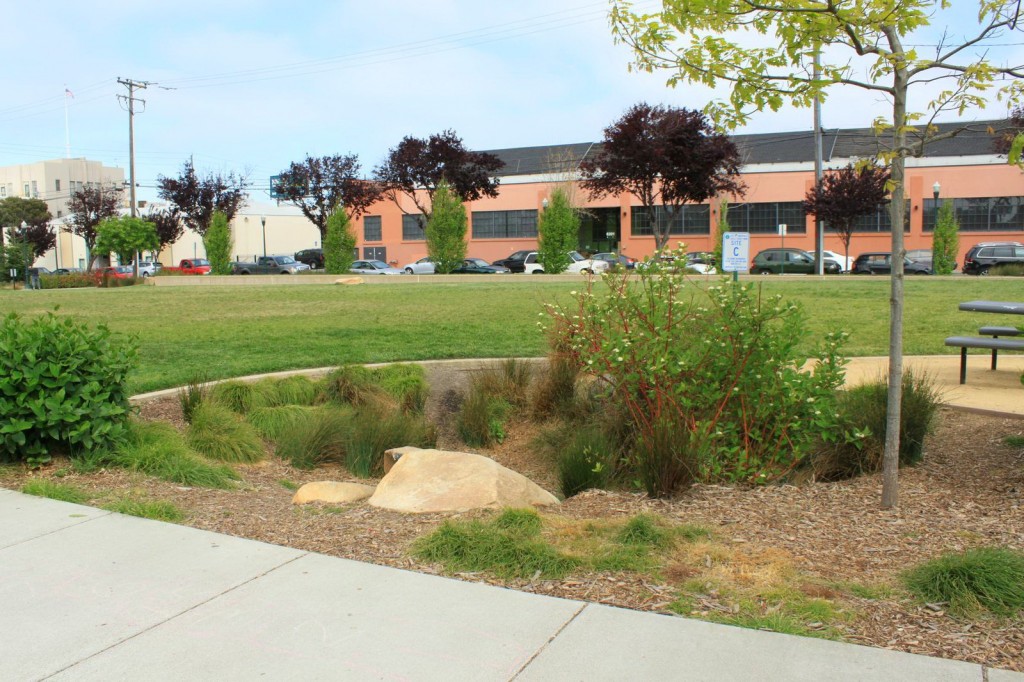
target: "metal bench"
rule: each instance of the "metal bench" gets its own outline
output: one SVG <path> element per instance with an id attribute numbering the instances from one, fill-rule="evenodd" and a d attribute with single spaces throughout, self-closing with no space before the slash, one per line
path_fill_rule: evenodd
<path id="1" fill-rule="evenodd" d="M 999 350 L 1024 351 L 1024 340 L 1000 338 L 990 338 L 963 336 L 953 336 L 945 339 L 945 346 L 961 348 L 960 369 L 960 384 L 966 384 L 966 364 L 968 348 L 982 348 L 991 350 L 991 369 L 995 370 L 997 366 L 997 354 Z"/>
<path id="2" fill-rule="evenodd" d="M 1018 327 L 992 326 L 986 326 L 979 329 L 979 334 L 997 337 L 995 338 L 1002 337 L 1019 336 L 1024 334 Z"/>

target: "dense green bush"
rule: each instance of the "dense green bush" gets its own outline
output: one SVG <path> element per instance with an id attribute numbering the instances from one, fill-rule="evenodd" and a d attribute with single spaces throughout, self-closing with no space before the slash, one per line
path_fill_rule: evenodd
<path id="1" fill-rule="evenodd" d="M 97 279 L 90 274 L 82 273 L 75 273 L 64 275 L 44 275 L 40 276 L 40 284 L 42 289 L 53 289 L 82 288 L 95 287 L 97 284 Z"/>
<path id="2" fill-rule="evenodd" d="M 121 437 L 130 408 L 126 377 L 137 362 L 137 342 L 133 339 L 115 339 L 103 324 L 93 328 L 69 318 L 49 313 L 36 318 L 23 319 L 14 314 L 7 316 L 0 325 L 0 462 L 47 458 L 53 451 L 74 454 L 108 447 Z"/>
<path id="3" fill-rule="evenodd" d="M 837 414 L 844 431 L 844 436 L 835 438 L 832 442 L 824 442 L 809 461 L 817 479 L 838 480 L 866 473 L 881 472 L 887 425 L 887 384 L 883 378 L 840 392 L 837 404 Z M 942 403 L 942 398 L 933 380 L 927 375 L 908 370 L 903 374 L 900 432 L 899 466 L 914 465 L 922 459 L 924 439 L 931 432 L 937 412 Z"/>
<path id="4" fill-rule="evenodd" d="M 832 435 L 841 430 L 835 412 L 835 393 L 843 381 L 842 334 L 828 334 L 812 354 L 798 351 L 806 331 L 800 309 L 776 296 L 763 295 L 757 286 L 724 282 L 704 287 L 695 285 L 681 272 L 651 267 L 634 274 L 613 272 L 602 277 L 609 291 L 598 296 L 589 288 L 575 295 L 575 304 L 565 308 L 551 307 L 553 348 L 567 353 L 576 366 L 612 388 L 610 400 L 621 407 L 636 435 L 631 441 L 644 449 L 630 459 L 648 490 L 666 496 L 689 480 L 765 482 L 783 478 L 810 454 L 822 433 Z M 682 248 L 672 254 L 678 262 L 686 256 Z"/>
<path id="5" fill-rule="evenodd" d="M 994 266 L 990 269 L 988 274 L 998 276 L 1015 276 L 1019 277 L 1024 276 L 1024 264 L 1016 263 L 1003 263 Z"/>

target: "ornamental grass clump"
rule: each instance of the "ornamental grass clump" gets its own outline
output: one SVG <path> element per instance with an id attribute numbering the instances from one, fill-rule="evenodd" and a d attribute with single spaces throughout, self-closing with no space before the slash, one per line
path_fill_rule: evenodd
<path id="1" fill-rule="evenodd" d="M 1011 616 L 1024 608 L 1024 553 L 1004 548 L 974 548 L 960 554 L 948 554 L 918 566 L 905 574 L 904 579 L 907 588 L 918 597 L 927 602 L 948 603 L 952 614 L 964 617 L 973 615 L 983 609 L 1002 616 Z"/>
<path id="2" fill-rule="evenodd" d="M 353 421 L 351 409 L 334 406 L 325 406 L 318 409 L 300 412 L 293 412 L 286 417 L 287 424 L 283 424 L 277 438 L 276 455 L 288 461 L 297 468 L 310 469 L 326 461 L 344 462 L 348 437 Z"/>
<path id="3" fill-rule="evenodd" d="M 126 436 L 114 450 L 96 459 L 95 465 L 112 465 L 143 473 L 186 486 L 204 487 L 224 489 L 231 488 L 239 475 L 227 465 L 208 462 L 191 448 L 177 430 L 168 422 L 148 422 L 131 420 L 128 425 Z"/>
<path id="4" fill-rule="evenodd" d="M 383 455 L 386 450 L 397 447 L 408 446 L 423 448 L 433 447 L 436 443 L 436 436 L 432 425 L 420 415 L 408 414 L 397 410 L 383 411 L 372 408 L 366 408 L 357 412 L 352 421 L 345 445 L 345 454 L 344 463 L 349 472 L 356 476 L 366 478 L 380 473 Z"/>
<path id="5" fill-rule="evenodd" d="M 206 457 L 217 461 L 235 463 L 250 463 L 262 460 L 266 454 L 261 439 L 253 427 L 227 408 L 215 403 L 207 402 L 202 404 L 195 410 L 186 435 L 188 445 Z"/>
<path id="6" fill-rule="evenodd" d="M 634 452 L 627 459 L 652 495 L 668 496 L 691 480 L 763 483 L 782 479 L 809 455 L 821 434 L 834 438 L 840 429 L 835 413 L 836 390 L 843 384 L 842 334 L 828 333 L 811 353 L 801 351 L 806 326 L 799 306 L 762 293 L 760 287 L 723 280 L 702 287 L 687 280 L 685 274 L 665 268 L 646 268 L 633 275 L 629 271 L 608 273 L 601 278 L 608 291 L 598 296 L 591 286 L 575 295 L 570 307 L 549 306 L 551 347 L 562 350 L 577 367 L 610 386 L 609 400 L 624 411 L 633 431 Z M 672 254 L 679 263 L 686 257 L 683 248 Z"/>

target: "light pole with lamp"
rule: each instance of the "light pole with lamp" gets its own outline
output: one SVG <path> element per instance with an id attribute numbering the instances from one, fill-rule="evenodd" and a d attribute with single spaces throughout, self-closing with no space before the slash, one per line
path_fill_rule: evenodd
<path id="1" fill-rule="evenodd" d="M 266 216 L 262 214 L 260 218 L 262 229 L 263 253 L 264 258 L 267 254 L 266 243 L 266 233 L 265 229 L 266 223 Z"/>
<path id="2" fill-rule="evenodd" d="M 20 225 L 21 229 L 21 237 L 23 244 L 23 264 L 24 288 L 27 290 L 29 286 L 29 276 L 28 272 L 29 264 L 29 248 L 30 246 L 27 237 L 27 230 L 28 226 L 27 222 L 23 220 Z"/>
<path id="3" fill-rule="evenodd" d="M 933 193 L 933 198 L 937 205 L 939 199 L 941 187 L 940 183 L 937 181 L 932 185 Z"/>

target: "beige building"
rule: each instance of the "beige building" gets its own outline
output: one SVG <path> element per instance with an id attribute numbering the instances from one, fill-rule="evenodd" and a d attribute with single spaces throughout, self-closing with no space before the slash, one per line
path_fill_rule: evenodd
<path id="1" fill-rule="evenodd" d="M 72 192 L 87 186 L 124 186 L 125 172 L 122 168 L 104 166 L 102 162 L 79 158 L 40 161 L 32 163 L 0 167 L 0 200 L 10 197 L 33 198 L 45 201 L 53 218 L 58 240 L 56 248 L 38 258 L 35 265 L 52 269 L 59 267 L 85 267 L 87 256 L 84 242 L 81 238 L 59 230 L 59 225 L 64 222 L 68 214 L 67 204 Z"/>

